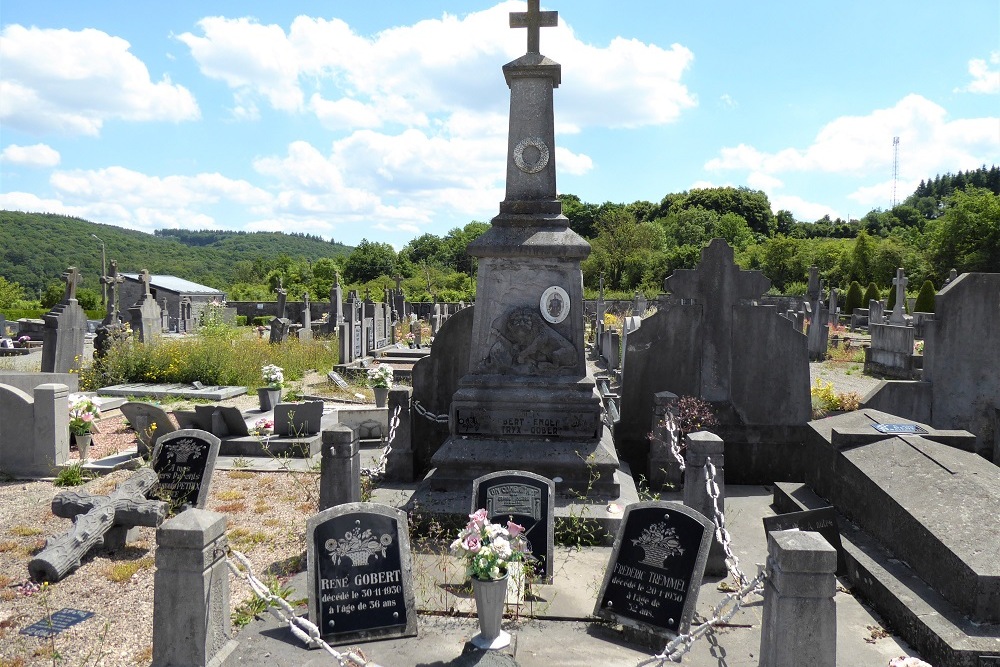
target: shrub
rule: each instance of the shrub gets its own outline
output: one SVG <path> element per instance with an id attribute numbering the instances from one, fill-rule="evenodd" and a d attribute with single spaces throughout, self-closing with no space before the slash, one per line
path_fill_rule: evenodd
<path id="1" fill-rule="evenodd" d="M 936 292 L 933 285 L 930 280 L 925 280 L 921 287 L 915 302 L 914 311 L 919 312 L 933 313 L 934 311 Z"/>
<path id="2" fill-rule="evenodd" d="M 268 316 L 255 316 L 252 320 L 253 326 L 268 326 L 272 317 Z"/>
<path id="3" fill-rule="evenodd" d="M 236 326 L 241 327 L 247 326 L 248 322 L 248 317 L 243 315 L 236 315 Z"/>
<path id="4" fill-rule="evenodd" d="M 870 302 L 874 300 L 877 301 L 881 299 L 880 290 L 874 282 L 870 282 L 865 291 L 861 307 L 865 308 L 869 307 Z"/>
<path id="5" fill-rule="evenodd" d="M 844 312 L 847 314 L 852 314 L 855 308 L 864 307 L 862 287 L 858 281 L 852 281 L 848 289 L 844 305 Z"/>

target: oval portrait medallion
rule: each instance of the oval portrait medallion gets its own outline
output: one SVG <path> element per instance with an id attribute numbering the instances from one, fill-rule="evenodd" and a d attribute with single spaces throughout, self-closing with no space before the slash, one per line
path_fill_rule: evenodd
<path id="1" fill-rule="evenodd" d="M 560 323 L 565 320 L 570 311 L 570 301 L 567 293 L 562 287 L 556 286 L 551 286 L 544 291 L 540 300 L 540 308 L 541 314 L 547 322 L 555 324 Z"/>
<path id="2" fill-rule="evenodd" d="M 521 140 L 515 147 L 513 154 L 515 165 L 523 172 L 530 174 L 538 173 L 546 167 L 549 161 L 549 150 L 545 143 L 541 138 L 533 137 L 529 137 Z M 530 154 L 535 152 L 533 151 L 529 152 L 530 165 L 525 159 L 525 150 L 532 146 L 537 152 L 537 158 Z"/>

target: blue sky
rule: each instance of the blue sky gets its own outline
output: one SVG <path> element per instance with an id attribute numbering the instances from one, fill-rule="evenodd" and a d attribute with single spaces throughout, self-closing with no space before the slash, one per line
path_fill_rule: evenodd
<path id="1" fill-rule="evenodd" d="M 378 0 L 370 2 L 98 2 L 4 1 L 0 27 L 0 208 L 61 213 L 148 232 L 163 228 L 270 230 L 311 233 L 352 245 L 365 238 L 401 246 L 422 233 L 446 234 L 451 228 L 494 216 L 502 199 L 509 97 L 500 66 L 525 52 L 525 31 L 507 28 L 507 12 L 524 10 L 525 2 Z M 559 11 L 559 27 L 542 29 L 541 52 L 563 65 L 562 84 L 555 94 L 558 187 L 589 202 L 657 200 L 671 192 L 716 185 L 747 186 L 767 192 L 774 210 L 789 209 L 800 220 L 861 215 L 892 204 L 893 136 L 900 136 L 898 198 L 908 195 L 923 177 L 1000 163 L 1000 0 L 784 2 L 680 2 L 669 0 L 576 0 L 541 6 Z"/>

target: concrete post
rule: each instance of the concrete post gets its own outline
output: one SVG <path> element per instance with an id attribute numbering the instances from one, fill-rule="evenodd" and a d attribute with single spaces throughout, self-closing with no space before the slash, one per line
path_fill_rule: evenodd
<path id="1" fill-rule="evenodd" d="M 414 482 L 414 468 L 412 443 L 411 402 L 412 388 L 395 386 L 390 389 L 388 401 L 389 431 L 393 432 L 392 421 L 398 407 L 399 411 L 398 420 L 391 443 L 391 451 L 388 458 L 385 476 L 386 482 Z"/>
<path id="2" fill-rule="evenodd" d="M 319 512 L 342 503 L 361 502 L 360 473 L 360 448 L 358 434 L 348 426 L 336 425 L 322 432 L 322 444 Z"/>
<path id="3" fill-rule="evenodd" d="M 648 455 L 650 489 L 654 492 L 659 491 L 666 484 L 679 485 L 684 477 L 679 464 L 671 452 L 671 442 L 672 434 L 665 422 L 669 413 L 675 412 L 677 403 L 679 399 L 678 395 L 668 391 L 653 393 L 653 412 L 651 428 L 650 450 Z"/>
<path id="4" fill-rule="evenodd" d="M 797 667 L 804 664 L 813 667 L 836 667 L 837 622 L 834 598 L 836 582 L 835 576 L 837 552 L 819 533 L 788 530 L 768 533 L 767 577 L 765 584 L 759 667 Z"/>
<path id="5" fill-rule="evenodd" d="M 182 665 L 193 667 L 219 667 L 237 646 L 237 642 L 231 639 L 231 625 L 228 574 L 225 558 L 226 536 L 226 517 L 218 513 L 190 508 L 163 523 L 157 531 L 156 571 L 154 581 L 153 656 L 151 667 Z"/>
<path id="6" fill-rule="evenodd" d="M 713 499 L 708 492 L 705 480 L 706 459 L 710 457 L 716 469 L 716 483 L 719 489 L 718 509 L 724 513 L 725 484 L 724 479 L 724 441 L 718 436 L 705 430 L 685 435 L 686 452 L 685 456 L 684 487 L 684 505 L 701 513 L 714 523 L 715 519 Z M 706 575 L 725 576 L 728 572 L 725 562 L 724 550 L 718 540 L 713 538 L 705 571 Z"/>
<path id="7" fill-rule="evenodd" d="M 47 383 L 36 386 L 33 391 L 34 415 L 33 442 L 31 443 L 32 459 L 30 465 L 33 474 L 42 475 L 50 475 L 59 466 L 67 462 L 69 457 L 69 431 L 68 400 L 69 388 L 66 384 Z"/>

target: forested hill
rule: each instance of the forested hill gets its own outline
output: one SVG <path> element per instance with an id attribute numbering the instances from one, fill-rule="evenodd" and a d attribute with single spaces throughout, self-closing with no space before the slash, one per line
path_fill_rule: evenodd
<path id="1" fill-rule="evenodd" d="M 198 231 L 162 230 L 153 235 L 62 215 L 0 211 L 0 276 L 36 292 L 58 278 L 68 266 L 77 266 L 84 277 L 83 286 L 99 290 L 98 280 L 101 273 L 101 244 L 92 234 L 105 243 L 107 261 L 117 260 L 120 272 L 134 273 L 146 269 L 155 274 L 170 274 L 223 290 L 247 276 L 267 271 L 281 257 L 300 261 L 347 256 L 353 248 L 312 235 L 260 232 Z"/>

